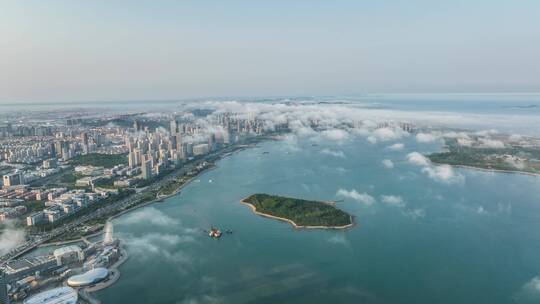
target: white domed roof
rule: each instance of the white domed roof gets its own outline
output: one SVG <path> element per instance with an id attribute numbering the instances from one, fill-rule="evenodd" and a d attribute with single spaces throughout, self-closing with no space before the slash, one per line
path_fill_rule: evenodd
<path id="1" fill-rule="evenodd" d="M 74 287 L 85 286 L 93 284 L 98 282 L 106 278 L 108 274 L 108 270 L 105 268 L 95 268 L 82 274 L 73 276 L 68 279 L 67 284 Z"/>

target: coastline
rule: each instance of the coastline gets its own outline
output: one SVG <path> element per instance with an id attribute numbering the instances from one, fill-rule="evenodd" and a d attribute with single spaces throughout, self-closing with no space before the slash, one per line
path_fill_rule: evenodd
<path id="1" fill-rule="evenodd" d="M 248 206 L 252 211 L 253 213 L 263 217 L 265 217 L 277 220 L 286 222 L 290 224 L 296 229 L 346 229 L 355 226 L 355 224 L 353 216 L 350 217 L 351 223 L 346 225 L 340 226 L 305 226 L 296 224 L 295 222 L 289 219 L 275 216 L 257 211 L 255 206 L 250 203 L 246 202 L 244 198 L 239 202 L 241 203 Z"/>
<path id="2" fill-rule="evenodd" d="M 529 172 L 523 171 L 513 170 L 495 169 L 491 169 L 466 165 L 447 164 L 447 163 L 432 162 L 433 164 L 438 165 L 447 165 L 458 168 L 471 169 L 480 171 L 496 173 L 517 174 L 539 177 L 540 177 L 540 173 Z"/>
<path id="3" fill-rule="evenodd" d="M 107 281 L 97 285 L 85 288 L 79 290 L 79 295 L 86 301 L 92 304 L 101 304 L 101 301 L 91 295 L 92 293 L 104 289 L 113 285 L 120 279 L 120 272 L 118 268 L 120 266 L 129 258 L 129 252 L 124 247 L 122 241 L 120 246 L 122 253 L 122 258 L 110 267 L 111 277 L 112 278 Z M 158 192 L 155 198 L 145 203 L 136 205 L 108 217 L 107 222 L 112 220 L 125 214 L 143 207 L 156 203 L 161 202 L 166 199 L 178 195 L 184 187 L 192 183 L 197 178 L 205 172 L 213 170 L 217 168 L 217 165 L 215 164 L 202 170 L 190 178 L 176 189 L 173 193 L 166 195 L 162 195 Z M 218 160 L 248 148 L 250 145 L 240 145 L 238 148 L 217 157 Z M 104 233 L 105 225 L 92 234 L 92 236 Z M 88 236 L 84 236 L 79 239 L 69 240 L 67 242 L 72 242 L 83 241 Z"/>
<path id="4" fill-rule="evenodd" d="M 108 268 L 109 272 L 109 279 L 106 281 L 97 284 L 82 288 L 78 289 L 78 292 L 81 298 L 92 304 L 99 304 L 102 302 L 91 295 L 92 293 L 109 287 L 113 285 L 120 279 L 121 273 L 118 268 L 125 262 L 129 259 L 129 253 L 124 247 L 122 242 L 120 242 L 120 246 L 121 258 L 114 264 Z"/>

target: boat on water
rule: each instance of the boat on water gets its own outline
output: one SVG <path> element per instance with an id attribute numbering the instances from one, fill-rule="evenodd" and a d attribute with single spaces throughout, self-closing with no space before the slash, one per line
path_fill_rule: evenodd
<path id="1" fill-rule="evenodd" d="M 216 239 L 221 237 L 222 233 L 219 229 L 212 227 L 211 228 L 208 232 L 208 236 L 212 238 L 214 238 Z"/>

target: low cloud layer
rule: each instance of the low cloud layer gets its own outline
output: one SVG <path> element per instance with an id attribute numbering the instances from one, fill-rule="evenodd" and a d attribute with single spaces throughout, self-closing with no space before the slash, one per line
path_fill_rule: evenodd
<path id="1" fill-rule="evenodd" d="M 398 151 L 403 150 L 404 148 L 404 144 L 402 143 L 396 143 L 387 147 L 389 150 Z"/>
<path id="2" fill-rule="evenodd" d="M 430 143 L 435 141 L 439 139 L 438 137 L 431 133 L 418 133 L 415 138 L 416 138 L 416 141 L 420 143 Z"/>
<path id="3" fill-rule="evenodd" d="M 382 163 L 385 168 L 392 169 L 394 166 L 394 162 L 393 164 L 392 160 L 388 159 L 384 159 L 382 162 Z"/>
<path id="4" fill-rule="evenodd" d="M 161 227 L 174 226 L 180 224 L 179 220 L 174 218 L 170 217 L 164 213 L 153 207 L 149 207 L 137 210 L 121 217 L 113 223 L 120 225 L 126 225 L 149 224 L 155 226 L 163 226 Z"/>
<path id="5" fill-rule="evenodd" d="M 324 149 L 320 151 L 323 154 L 334 156 L 334 157 L 345 158 L 345 154 L 341 151 L 328 149 Z"/>
<path id="6" fill-rule="evenodd" d="M 380 199 L 381 201 L 382 202 L 393 206 L 404 207 L 405 205 L 404 201 L 401 196 L 391 195 L 382 195 Z"/>
<path id="7" fill-rule="evenodd" d="M 540 276 L 535 276 L 523 285 L 519 291 L 515 294 L 514 299 L 514 303 L 540 303 Z"/>
<path id="8" fill-rule="evenodd" d="M 438 182 L 450 184 L 453 183 L 462 183 L 464 180 L 464 176 L 456 172 L 451 166 L 447 165 L 439 165 L 433 166 L 427 157 L 417 152 L 412 152 L 407 155 L 407 160 L 412 164 L 423 167 L 421 171 L 433 180 Z"/>
<path id="9" fill-rule="evenodd" d="M 455 171 L 451 166 L 447 165 L 441 165 L 437 166 L 425 167 L 422 170 L 423 173 L 427 174 L 427 176 L 436 181 L 444 183 L 460 183 L 464 181 L 464 177 L 460 174 L 455 172 Z"/>
<path id="10" fill-rule="evenodd" d="M 349 242 L 345 236 L 346 235 L 340 234 L 336 234 L 327 239 L 328 242 L 332 244 L 347 246 L 349 245 Z"/>
<path id="11" fill-rule="evenodd" d="M 336 194 L 338 196 L 355 200 L 356 201 L 368 206 L 374 204 L 375 200 L 372 196 L 364 192 L 365 193 L 359 193 L 357 190 L 353 189 L 349 191 L 350 190 L 343 189 L 339 189 Z"/>
<path id="12" fill-rule="evenodd" d="M 24 229 L 20 229 L 16 228 L 13 222 L 9 221 L 4 221 L 4 227 L 0 235 L 0 255 L 6 254 L 17 247 L 21 245 L 25 242 L 25 233 Z"/>
<path id="13" fill-rule="evenodd" d="M 407 155 L 407 160 L 412 164 L 419 166 L 428 166 L 430 165 L 430 161 L 423 155 L 417 152 L 412 152 Z"/>

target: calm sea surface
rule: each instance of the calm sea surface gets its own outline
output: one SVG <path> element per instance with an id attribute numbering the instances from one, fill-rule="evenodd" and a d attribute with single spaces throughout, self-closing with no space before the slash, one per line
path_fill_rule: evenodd
<path id="1" fill-rule="evenodd" d="M 540 296 L 534 278 L 540 275 L 540 178 L 516 174 L 498 174 L 457 168 L 455 174 L 462 175 L 453 183 L 444 183 L 432 179 L 418 167 L 406 162 L 406 154 L 413 151 L 426 152 L 439 150 L 439 144 L 419 144 L 411 137 L 400 140 L 406 147 L 400 152 L 385 148 L 394 142 L 380 142 L 374 145 L 361 138 L 352 138 L 340 143 L 314 143 L 308 140 L 267 142 L 221 160 L 216 169 L 203 174 L 176 197 L 129 213 L 114 222 L 115 236 L 124 240 L 132 257 L 121 267 L 122 276 L 118 283 L 96 294 L 105 303 L 494 303 L 538 303 Z M 319 200 L 339 200 L 338 189 L 353 190 L 371 195 L 375 202 L 369 205 L 347 198 L 336 205 L 355 216 L 358 225 L 346 231 L 316 230 L 295 230 L 289 224 L 253 215 L 239 200 L 253 193 L 262 192 Z M 212 225 L 235 232 L 218 240 L 209 239 L 202 231 Z M 384 203 L 383 195 L 401 196 L 402 203 Z M 394 161 L 394 169 L 385 168 L 381 162 L 384 158 Z"/>

